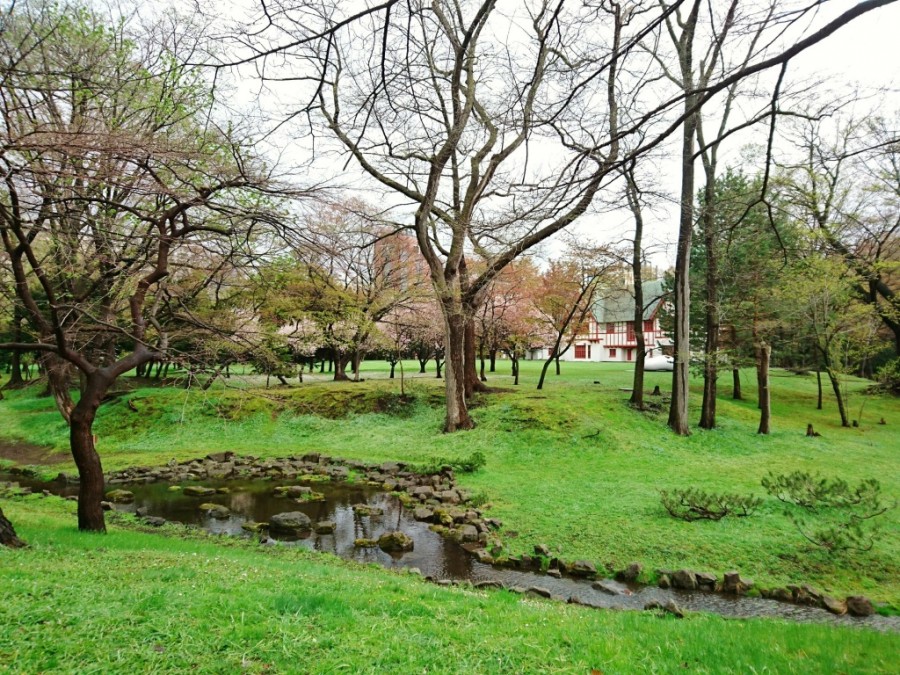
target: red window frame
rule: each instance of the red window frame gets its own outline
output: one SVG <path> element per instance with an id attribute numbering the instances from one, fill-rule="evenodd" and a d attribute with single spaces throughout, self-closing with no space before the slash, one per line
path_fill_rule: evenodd
<path id="1" fill-rule="evenodd" d="M 613 322 L 607 322 L 606 325 L 606 333 L 608 334 L 612 334 L 616 332 L 616 324 Z"/>
<path id="2" fill-rule="evenodd" d="M 586 345 L 575 345 L 575 350 L 574 355 L 576 359 L 583 359 L 587 358 L 586 353 L 587 350 Z"/>
<path id="3" fill-rule="evenodd" d="M 609 357 L 612 358 L 616 358 L 617 354 L 617 352 L 616 348 L 609 348 Z"/>

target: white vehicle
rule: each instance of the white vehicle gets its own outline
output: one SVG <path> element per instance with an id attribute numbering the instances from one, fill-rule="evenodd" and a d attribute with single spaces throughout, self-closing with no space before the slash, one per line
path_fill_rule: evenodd
<path id="1" fill-rule="evenodd" d="M 645 359 L 644 370 L 648 372 L 659 371 L 666 371 L 670 372 L 674 370 L 674 357 L 670 356 L 663 355 L 654 357 Z"/>

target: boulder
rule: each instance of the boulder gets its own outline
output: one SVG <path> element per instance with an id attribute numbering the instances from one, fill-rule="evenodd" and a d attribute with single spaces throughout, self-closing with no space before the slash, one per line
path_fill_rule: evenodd
<path id="1" fill-rule="evenodd" d="M 268 523 L 259 523 L 252 521 L 247 521 L 241 524 L 241 528 L 246 531 L 251 532 L 258 532 L 264 529 L 268 529 Z"/>
<path id="2" fill-rule="evenodd" d="M 311 523 L 311 519 L 305 513 L 299 512 L 286 512 L 274 515 L 270 518 L 269 525 L 270 531 L 274 533 L 282 533 L 293 534 L 297 532 L 310 529 Z"/>
<path id="3" fill-rule="evenodd" d="M 335 530 L 336 526 L 335 521 L 321 521 L 316 523 L 313 529 L 318 534 L 333 534 Z"/>
<path id="4" fill-rule="evenodd" d="M 414 546 L 414 542 L 409 536 L 402 532 L 397 531 L 383 533 L 378 539 L 378 546 L 383 550 L 387 552 L 399 552 L 412 550 Z"/>
<path id="5" fill-rule="evenodd" d="M 363 538 L 359 538 L 354 540 L 354 546 L 358 548 L 373 548 L 378 546 L 378 542 L 373 539 Z"/>
<path id="6" fill-rule="evenodd" d="M 739 595 L 743 594 L 753 586 L 753 582 L 748 579 L 743 579 L 738 571 L 730 571 L 725 573 L 722 588 L 722 592 Z"/>
<path id="7" fill-rule="evenodd" d="M 148 525 L 155 527 L 160 527 L 166 524 L 166 519 L 161 517 L 149 516 L 143 518 L 142 522 Z"/>
<path id="8" fill-rule="evenodd" d="M 692 570 L 682 569 L 674 572 L 672 576 L 672 586 L 677 589 L 690 590 L 696 590 L 698 586 L 696 575 Z"/>
<path id="9" fill-rule="evenodd" d="M 313 492 L 312 488 L 306 486 L 292 485 L 290 486 L 281 486 L 274 488 L 274 494 L 279 497 L 300 498 Z"/>
<path id="10" fill-rule="evenodd" d="M 182 490 L 181 486 L 177 485 L 173 485 L 168 487 L 168 492 L 172 492 L 172 493 L 181 491 Z"/>
<path id="11" fill-rule="evenodd" d="M 107 500 L 113 503 L 132 503 L 134 500 L 134 494 L 128 490 L 120 489 L 115 489 L 106 493 Z"/>
<path id="12" fill-rule="evenodd" d="M 530 594 L 545 598 L 551 598 L 552 596 L 551 592 L 547 589 L 540 587 L 529 587 L 526 592 Z"/>
<path id="13" fill-rule="evenodd" d="M 234 473 L 235 467 L 233 462 L 225 462 L 207 467 L 207 474 L 210 479 L 223 479 L 231 477 Z"/>
<path id="14" fill-rule="evenodd" d="M 101 507 L 103 511 L 110 511 L 114 509 L 114 504 L 111 502 L 107 501 L 103 500 L 105 501 L 101 501 Z"/>
<path id="15" fill-rule="evenodd" d="M 836 615 L 843 615 L 847 613 L 848 609 L 846 601 L 841 601 L 829 596 L 823 596 L 821 601 L 823 607 L 829 612 Z"/>
<path id="16" fill-rule="evenodd" d="M 183 494 L 190 496 L 201 497 L 207 497 L 216 494 L 216 489 L 202 486 L 188 486 L 183 489 Z"/>
<path id="17" fill-rule="evenodd" d="M 500 589 L 504 588 L 502 582 L 494 580 L 484 580 L 475 582 L 474 587 L 483 589 L 486 588 L 496 589 Z"/>
<path id="18" fill-rule="evenodd" d="M 611 595 L 617 595 L 628 596 L 633 595 L 632 591 L 625 585 L 616 581 L 607 579 L 597 581 L 592 584 L 592 588 Z"/>
<path id="19" fill-rule="evenodd" d="M 700 589 L 711 591 L 715 589 L 715 586 L 717 579 L 716 575 L 704 572 L 695 573 L 695 578 Z"/>
<path id="20" fill-rule="evenodd" d="M 222 520 L 229 518 L 231 514 L 230 510 L 226 507 L 222 505 L 211 503 L 205 503 L 200 505 L 199 509 L 205 513 L 210 518 Z"/>
<path id="21" fill-rule="evenodd" d="M 870 616 L 875 613 L 875 609 L 871 600 L 864 596 L 849 596 L 846 600 L 846 604 L 848 613 L 853 616 L 862 617 Z"/>
<path id="22" fill-rule="evenodd" d="M 583 560 L 576 560 L 569 568 L 569 574 L 578 577 L 592 577 L 596 576 L 597 572 L 596 566 L 591 562 Z"/>
<path id="23" fill-rule="evenodd" d="M 374 507 L 367 504 L 357 504 L 352 507 L 354 511 L 357 515 L 364 516 L 379 516 L 383 515 L 383 510 L 378 507 Z"/>
<path id="24" fill-rule="evenodd" d="M 434 514 L 432 510 L 424 507 L 417 507 L 414 511 L 414 516 L 415 520 L 420 521 L 430 521 L 434 518 Z"/>
<path id="25" fill-rule="evenodd" d="M 460 535 L 460 540 L 464 542 L 473 542 L 478 541 L 479 533 L 476 527 L 472 525 L 464 525 L 459 529 Z"/>
<path id="26" fill-rule="evenodd" d="M 230 460 L 234 457 L 234 453 L 229 451 L 225 452 L 210 453 L 206 457 L 206 459 L 212 462 L 220 463 L 221 462 L 226 462 Z"/>
<path id="27" fill-rule="evenodd" d="M 550 551 L 549 547 L 545 544 L 539 544 L 534 546 L 534 551 L 535 555 L 549 557 L 550 555 Z"/>
<path id="28" fill-rule="evenodd" d="M 643 565 L 637 562 L 633 562 L 624 569 L 616 574 L 616 579 L 625 582 L 635 582 L 643 570 Z"/>
<path id="29" fill-rule="evenodd" d="M 662 589 L 667 589 L 671 588 L 672 584 L 670 576 L 666 574 L 661 574 L 658 578 L 658 587 Z"/>

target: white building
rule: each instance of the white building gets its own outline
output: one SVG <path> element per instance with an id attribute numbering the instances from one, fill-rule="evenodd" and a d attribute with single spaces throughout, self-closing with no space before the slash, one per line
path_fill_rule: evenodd
<path id="1" fill-rule="evenodd" d="M 629 362 L 635 360 L 637 347 L 634 322 L 635 305 L 632 287 L 603 290 L 592 308 L 585 332 L 577 335 L 570 348 L 559 359 L 565 361 L 586 361 L 603 362 L 616 361 Z M 659 313 L 664 304 L 663 279 L 643 283 L 644 304 L 643 327 L 647 357 L 658 356 L 669 351 L 673 341 L 660 328 Z M 541 360 L 548 358 L 550 347 L 531 349 L 530 358 Z"/>

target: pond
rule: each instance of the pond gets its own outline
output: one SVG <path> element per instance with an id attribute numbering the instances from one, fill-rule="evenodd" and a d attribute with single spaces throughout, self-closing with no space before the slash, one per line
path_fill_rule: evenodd
<path id="1" fill-rule="evenodd" d="M 115 505 L 116 510 L 143 514 L 199 527 L 213 533 L 259 538 L 267 545 L 299 546 L 329 553 L 360 562 L 374 562 L 388 568 L 415 568 L 438 583 L 471 582 L 477 585 L 497 584 L 517 592 L 538 594 L 594 607 L 641 610 L 650 602 L 665 604 L 673 600 L 681 609 L 744 618 L 763 617 L 900 631 L 900 617 L 867 617 L 835 616 L 823 609 L 764 599 L 700 591 L 688 591 L 616 582 L 610 579 L 593 580 L 563 576 L 558 578 L 536 571 L 495 566 L 481 562 L 457 542 L 430 529 L 429 523 L 414 520 L 413 511 L 403 507 L 397 497 L 368 484 L 343 481 L 288 481 L 224 479 L 174 485 L 164 482 L 115 485 L 134 494 L 133 503 Z M 269 521 L 275 514 L 300 511 L 312 522 L 312 528 L 281 538 L 245 530 L 244 525 Z M 77 486 L 58 482 L 44 483 L 17 475 L 0 473 L 0 483 L 13 480 L 23 486 L 65 497 L 77 495 Z M 357 539 L 377 540 L 383 533 L 401 531 L 415 542 L 411 551 L 387 552 L 376 546 L 356 546 Z M 316 501 L 275 496 L 276 486 L 299 485 L 323 497 Z M 193 485 L 219 490 L 206 496 L 191 496 L 184 491 Z M 331 523 L 332 532 L 316 533 L 315 523 Z M 228 508 L 212 517 L 208 511 L 210 503 Z"/>

